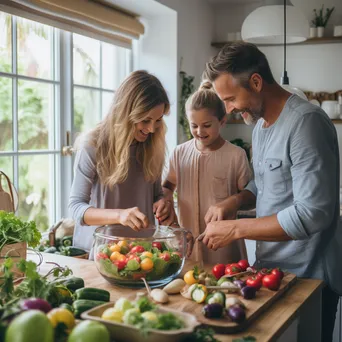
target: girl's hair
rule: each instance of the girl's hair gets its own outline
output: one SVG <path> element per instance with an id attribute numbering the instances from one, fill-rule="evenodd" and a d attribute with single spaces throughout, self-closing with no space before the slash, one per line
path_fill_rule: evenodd
<path id="1" fill-rule="evenodd" d="M 124 182 L 127 178 L 129 169 L 130 159 L 130 147 L 134 140 L 135 128 L 136 124 L 146 119 L 149 115 L 150 110 L 159 105 L 164 103 L 164 113 L 167 114 L 170 108 L 169 100 L 165 90 L 159 80 L 154 76 L 145 71 L 141 70 L 133 72 L 127 77 L 116 91 L 109 111 L 107 115 L 95 128 L 90 134 L 92 142 L 96 149 L 96 164 L 97 170 L 101 183 L 113 187 L 115 184 Z M 157 181 L 161 176 L 164 165 L 166 149 L 165 137 L 166 131 L 166 127 L 163 119 L 154 133 L 149 135 L 146 141 L 142 143 L 137 142 L 137 159 L 143 166 L 143 170 L 146 181 L 153 182 Z"/>
<path id="2" fill-rule="evenodd" d="M 212 83 L 206 80 L 203 80 L 198 90 L 191 95 L 187 100 L 185 106 L 186 111 L 206 109 L 212 110 L 212 114 L 220 121 L 226 116 L 225 108 L 223 103 L 212 88 Z"/>

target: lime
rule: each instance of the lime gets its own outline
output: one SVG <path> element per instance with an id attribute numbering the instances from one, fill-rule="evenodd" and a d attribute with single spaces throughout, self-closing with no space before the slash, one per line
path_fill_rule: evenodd
<path id="1" fill-rule="evenodd" d="M 98 322 L 89 320 L 85 320 L 76 326 L 72 331 L 67 341 L 70 342 L 92 342 L 97 341 L 106 342 L 110 342 L 110 336 L 108 331 L 106 327 L 102 324 Z M 35 342 L 39 342 L 36 339 Z"/>
<path id="2" fill-rule="evenodd" d="M 54 332 L 53 328 L 46 315 L 42 312 L 38 310 L 29 310 L 22 313 L 13 320 L 10 324 L 6 332 L 5 338 L 5 342 L 33 342 L 31 341 L 40 342 L 54 342 Z"/>

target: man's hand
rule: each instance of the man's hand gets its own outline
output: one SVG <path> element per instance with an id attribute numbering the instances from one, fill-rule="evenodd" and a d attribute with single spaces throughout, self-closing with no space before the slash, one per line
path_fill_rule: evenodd
<path id="1" fill-rule="evenodd" d="M 208 223 L 206 229 L 198 238 L 198 240 L 203 242 L 209 249 L 217 250 L 219 248 L 226 246 L 234 241 L 238 239 L 237 234 L 237 220 L 226 220 L 224 221 L 220 221 L 212 222 Z"/>
<path id="2" fill-rule="evenodd" d="M 172 202 L 163 198 L 153 204 L 153 210 L 157 219 L 158 219 L 160 223 L 167 226 L 171 225 L 175 222 L 177 222 L 177 217 Z"/>

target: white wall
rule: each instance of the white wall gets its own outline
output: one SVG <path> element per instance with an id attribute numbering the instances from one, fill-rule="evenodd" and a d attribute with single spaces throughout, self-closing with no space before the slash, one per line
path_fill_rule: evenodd
<path id="1" fill-rule="evenodd" d="M 178 23 L 177 27 L 178 33 L 178 56 L 179 70 L 185 71 L 189 75 L 195 76 L 194 84 L 196 88 L 199 84 L 205 64 L 216 51 L 211 47 L 211 43 L 214 39 L 214 33 L 215 29 L 214 22 L 214 10 L 206 0 L 157 0 L 161 3 L 175 10 L 178 16 Z M 178 142 L 184 141 L 182 129 L 178 126 L 179 137 Z M 177 104 L 179 114 L 179 104 Z"/>
<path id="2" fill-rule="evenodd" d="M 342 43 L 340 44 L 310 45 L 293 45 L 288 47 L 287 52 L 287 69 L 291 84 L 304 90 L 313 91 L 321 91 L 334 92 L 338 90 L 342 90 Z M 215 34 L 216 40 L 227 40 L 227 32 L 234 32 L 241 31 L 241 26 L 245 17 L 253 10 L 261 4 L 259 3 L 250 3 L 243 5 L 230 5 L 220 6 L 215 8 L 216 22 L 216 29 Z M 282 73 L 283 63 L 283 48 L 278 46 L 260 48 L 266 55 L 268 59 L 273 73 L 276 80 L 279 81 Z M 332 35 L 333 25 L 338 24 L 342 24 L 342 0 L 324 0 L 325 7 L 336 6 L 327 27 L 327 36 Z M 231 125 L 224 130 L 224 134 L 227 139 L 232 139 L 237 137 L 241 137 L 247 141 L 251 141 L 251 136 L 252 128 L 244 125 Z M 308 19 L 312 19 L 312 12 L 314 8 L 320 8 L 322 3 L 321 0 L 292 0 L 292 3 L 306 15 Z M 340 145 L 340 158 L 342 161 L 342 124 L 336 124 Z M 342 180 L 342 169 L 341 171 L 341 182 Z"/>

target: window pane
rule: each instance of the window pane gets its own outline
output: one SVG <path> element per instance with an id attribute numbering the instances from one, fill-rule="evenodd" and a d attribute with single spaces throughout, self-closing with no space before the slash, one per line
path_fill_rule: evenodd
<path id="1" fill-rule="evenodd" d="M 74 84 L 100 87 L 99 77 L 100 63 L 100 42 L 96 40 L 86 37 L 80 35 L 74 34 L 73 37 L 73 74 Z"/>
<path id="2" fill-rule="evenodd" d="M 83 89 L 75 87 L 74 90 L 74 132 L 85 132 L 95 127 L 96 124 L 101 120 L 100 103 L 100 92 L 98 91 Z"/>
<path id="3" fill-rule="evenodd" d="M 44 149 L 48 149 L 48 142 L 49 134 L 53 134 L 53 130 L 49 130 L 50 125 L 50 121 L 53 117 L 53 86 L 48 84 L 29 81 L 25 81 L 19 80 L 18 85 L 18 133 L 19 149 L 23 150 Z"/>
<path id="4" fill-rule="evenodd" d="M 36 22 L 17 17 L 17 35 L 18 65 L 18 73 L 31 77 L 35 77 L 49 79 L 53 77 L 52 69 L 53 43 L 53 28 Z"/>
<path id="5" fill-rule="evenodd" d="M 53 165 L 50 164 L 50 159 L 48 155 L 32 155 L 28 156 L 19 156 L 19 215 L 27 220 L 34 220 L 41 231 L 47 230 L 49 226 L 49 217 L 48 212 L 50 191 L 52 191 L 54 185 L 49 183 L 49 176 L 50 172 L 53 172 Z"/>
<path id="6" fill-rule="evenodd" d="M 0 38 L 0 71 L 10 73 L 12 68 L 11 57 L 12 46 L 11 39 L 12 26 L 11 23 L 11 16 L 5 13 L 1 12 L 0 13 L 0 33 L 1 31 Z"/>
<path id="7" fill-rule="evenodd" d="M 105 43 L 102 43 L 102 88 L 115 90 L 117 88 L 127 75 L 127 49 L 126 49 Z"/>
<path id="8" fill-rule="evenodd" d="M 111 103 L 113 99 L 114 93 L 104 92 L 102 92 L 102 118 L 106 116 L 107 115 L 110 108 Z"/>
<path id="9" fill-rule="evenodd" d="M 10 78 L 0 77 L 0 133 L 1 131 L 0 138 L 0 151 L 9 151 L 13 149 L 12 132 L 12 125 L 13 121 L 12 116 L 12 81 Z"/>

